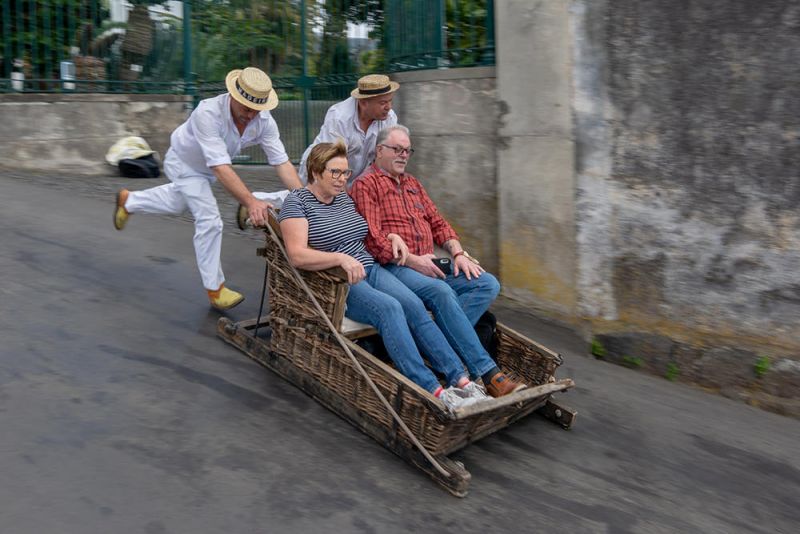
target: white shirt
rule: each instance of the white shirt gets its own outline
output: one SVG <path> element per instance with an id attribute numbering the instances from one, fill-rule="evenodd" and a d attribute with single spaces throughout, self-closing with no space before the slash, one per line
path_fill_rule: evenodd
<path id="1" fill-rule="evenodd" d="M 276 166 L 285 163 L 289 159 L 279 135 L 277 124 L 268 111 L 262 111 L 249 123 L 241 137 L 234 122 L 230 109 L 230 95 L 226 93 L 212 98 L 202 100 L 187 120 L 171 134 L 171 144 L 167 157 L 177 157 L 183 164 L 185 172 L 202 175 L 213 179 L 213 172 L 209 167 L 231 163 L 233 157 L 246 147 L 256 145 L 261 146 L 270 165 Z"/>
<path id="2" fill-rule="evenodd" d="M 376 149 L 375 145 L 378 132 L 383 129 L 397 124 L 397 117 L 394 111 L 390 110 L 386 120 L 378 121 L 373 121 L 365 133 L 361 128 L 358 117 L 357 99 L 351 97 L 330 107 L 327 112 L 324 122 L 317 137 L 304 153 L 300 164 L 299 173 L 303 184 L 307 183 L 307 174 L 306 161 L 311 149 L 317 144 L 323 142 L 335 142 L 339 137 L 343 138 L 348 147 L 347 154 L 348 164 L 354 173 L 348 181 L 348 187 L 371 164 L 375 157 Z"/>

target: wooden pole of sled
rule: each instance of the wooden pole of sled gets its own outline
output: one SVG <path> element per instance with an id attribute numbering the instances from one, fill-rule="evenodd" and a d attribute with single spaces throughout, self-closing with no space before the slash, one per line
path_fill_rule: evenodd
<path id="1" fill-rule="evenodd" d="M 448 470 L 444 469 L 419 441 L 393 408 L 374 383 L 345 342 L 342 336 L 327 316 L 303 278 L 292 264 L 284 247 L 273 228 L 267 223 L 268 230 L 274 241 L 279 247 L 295 277 L 310 298 L 315 308 L 335 337 L 340 345 L 348 355 L 357 369 L 366 380 L 375 394 L 400 427 L 429 463 L 443 476 L 447 478 L 452 476 Z"/>

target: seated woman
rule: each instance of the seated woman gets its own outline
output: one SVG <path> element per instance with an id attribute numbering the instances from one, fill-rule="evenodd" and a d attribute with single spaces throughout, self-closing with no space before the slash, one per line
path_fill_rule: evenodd
<path id="1" fill-rule="evenodd" d="M 400 372 L 441 400 L 452 409 L 488 398 L 478 385 L 470 381 L 462 363 L 426 310 L 421 300 L 394 276 L 376 262 L 366 250 L 364 243 L 368 223 L 356 212 L 354 204 L 344 189 L 352 171 L 348 169 L 347 150 L 342 140 L 335 143 L 320 143 L 314 147 L 307 158 L 308 184 L 303 188 L 292 191 L 285 199 L 278 217 L 289 260 L 295 267 L 312 271 L 340 267 L 346 272 L 350 286 L 346 304 L 346 314 L 350 319 L 371 325 L 377 329 L 391 358 Z M 434 369 L 443 375 L 449 387 L 444 390 L 432 371 L 425 364 L 417 346 L 424 351 Z"/>

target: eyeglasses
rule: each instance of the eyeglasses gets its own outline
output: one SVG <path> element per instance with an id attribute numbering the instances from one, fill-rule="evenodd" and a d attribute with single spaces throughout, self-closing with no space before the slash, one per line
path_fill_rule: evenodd
<path id="1" fill-rule="evenodd" d="M 407 154 L 410 156 L 414 154 L 415 150 L 410 147 L 406 148 L 401 146 L 381 144 L 383 146 L 389 148 L 393 150 L 395 155 Z"/>
<path id="2" fill-rule="evenodd" d="M 334 169 L 326 168 L 325 170 L 329 171 L 333 179 L 338 179 L 343 175 L 346 179 L 351 177 L 353 173 L 353 169 Z"/>

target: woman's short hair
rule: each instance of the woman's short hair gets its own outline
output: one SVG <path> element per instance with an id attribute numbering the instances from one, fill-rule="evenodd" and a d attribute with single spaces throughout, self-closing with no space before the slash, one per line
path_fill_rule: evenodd
<path id="1" fill-rule="evenodd" d="M 347 157 L 347 147 L 343 139 L 339 138 L 336 142 L 332 143 L 323 142 L 315 145 L 310 152 L 306 162 L 307 170 L 307 179 L 308 183 L 314 183 L 314 173 L 321 174 L 324 172 L 326 164 L 332 159 L 336 157 Z"/>

